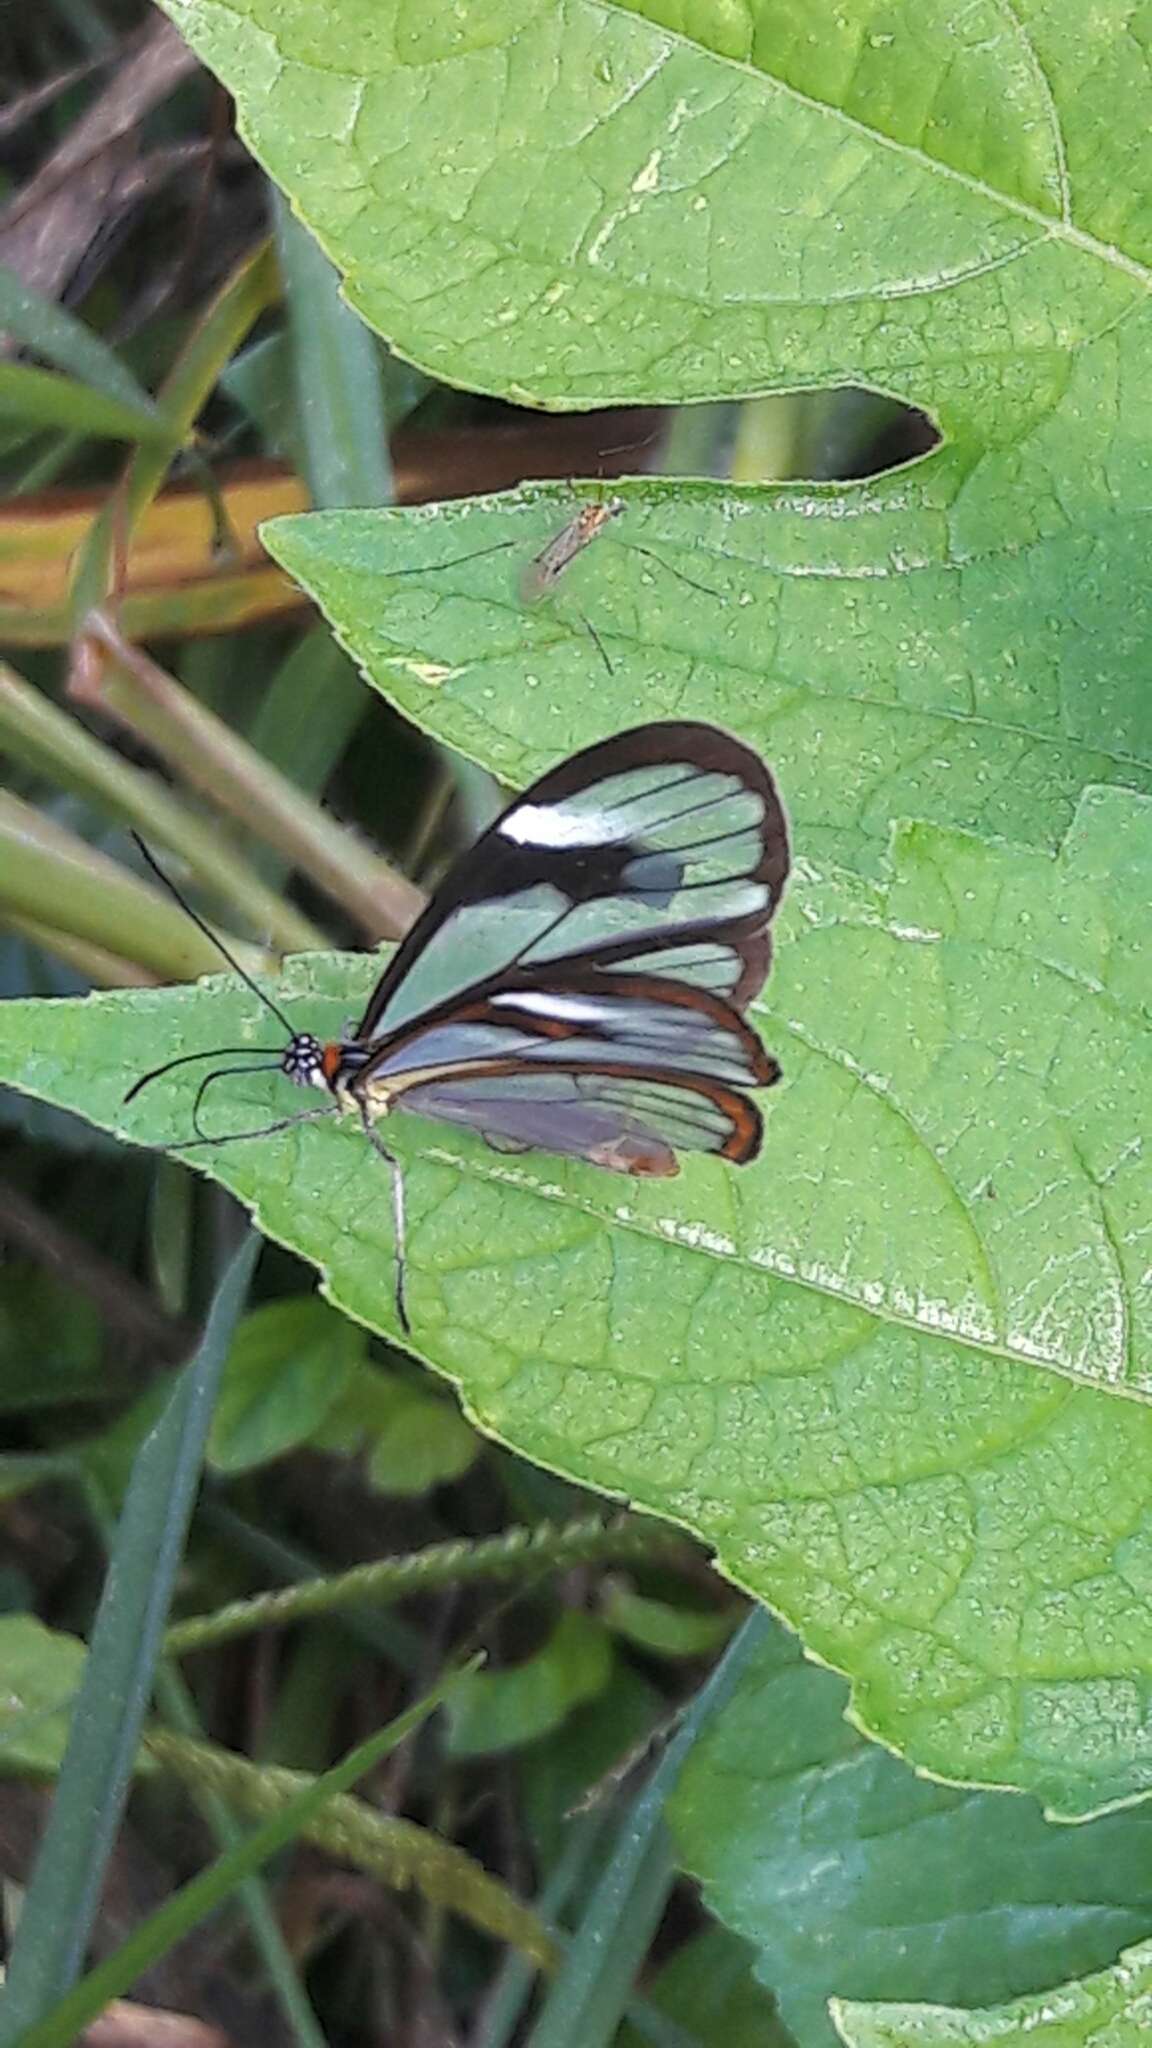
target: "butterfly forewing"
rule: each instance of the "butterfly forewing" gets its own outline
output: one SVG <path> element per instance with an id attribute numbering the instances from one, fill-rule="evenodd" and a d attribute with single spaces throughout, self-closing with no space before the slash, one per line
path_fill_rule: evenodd
<path id="1" fill-rule="evenodd" d="M 565 966 L 594 967 L 604 974 L 647 972 L 713 991 L 742 1008 L 762 984 L 771 957 L 768 927 L 788 871 L 787 829 L 772 780 L 758 755 L 713 727 L 685 722 L 645 726 L 585 750 L 564 762 L 510 805 L 450 876 L 406 940 L 379 985 L 356 1034 L 360 1043 L 377 1042 L 451 1002 L 522 972 L 562 977 Z"/>

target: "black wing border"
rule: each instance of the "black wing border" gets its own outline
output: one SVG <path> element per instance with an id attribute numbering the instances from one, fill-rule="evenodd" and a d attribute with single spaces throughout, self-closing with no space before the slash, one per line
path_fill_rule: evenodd
<path id="1" fill-rule="evenodd" d="M 746 879 L 765 883 L 769 892 L 768 909 L 725 920 L 703 920 L 668 926 L 646 938 L 631 937 L 549 960 L 546 974 L 537 968 L 527 980 L 515 966 L 497 972 L 402 1026 L 402 1032 L 457 1011 L 499 986 L 557 987 L 583 966 L 592 972 L 615 959 L 631 960 L 702 939 L 714 939 L 735 948 L 743 967 L 728 1004 L 741 1013 L 764 984 L 771 962 L 771 921 L 778 907 L 790 869 L 789 827 L 773 776 L 756 750 L 721 728 L 699 721 L 653 721 L 593 743 L 569 756 L 512 799 L 466 854 L 458 859 L 400 945 L 374 989 L 352 1042 L 371 1041 L 379 1018 L 415 960 L 448 917 L 471 901 L 485 900 L 477 882 L 488 848 L 506 850 L 501 828 L 508 817 L 525 804 L 556 802 L 622 771 L 682 760 L 699 772 L 735 774 L 765 802 L 760 859 Z M 392 1042 L 391 1035 L 372 1051 L 374 1056 Z"/>

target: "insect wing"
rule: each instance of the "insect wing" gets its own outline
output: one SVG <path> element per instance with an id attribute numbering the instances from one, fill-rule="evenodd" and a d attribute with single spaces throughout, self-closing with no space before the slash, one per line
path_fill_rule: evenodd
<path id="1" fill-rule="evenodd" d="M 761 1115 L 748 1097 L 719 1083 L 603 1068 L 584 1072 L 527 1070 L 516 1066 L 505 1073 L 492 1068 L 472 1076 L 450 1075 L 418 1087 L 402 1099 L 406 1106 L 434 1118 L 477 1129 L 498 1151 L 538 1149 L 636 1175 L 668 1177 L 678 1171 L 677 1151 L 716 1153 L 742 1164 L 757 1155 L 762 1133 Z"/>
<path id="2" fill-rule="evenodd" d="M 521 577 L 521 598 L 527 603 L 537 602 L 548 594 L 574 559 L 587 548 L 609 522 L 625 510 L 624 500 L 615 498 L 602 503 L 584 506 L 546 545 L 526 566 Z"/>
<path id="3" fill-rule="evenodd" d="M 396 1106 L 472 1127 L 503 1150 L 538 1147 L 635 1174 L 666 1175 L 677 1171 L 676 1150 L 715 1152 L 742 1163 L 756 1155 L 760 1143 L 761 1117 L 744 1091 L 775 1082 L 780 1070 L 740 1014 L 718 997 L 653 976 L 603 976 L 592 970 L 566 984 L 521 982 L 433 1023 L 400 1034 L 371 1063 L 362 1078 L 369 1101 L 376 1087 Z"/>
<path id="4" fill-rule="evenodd" d="M 421 1019 L 440 1020 L 514 980 L 557 989 L 590 972 L 610 983 L 639 974 L 664 977 L 743 1008 L 763 983 L 770 961 L 770 925 L 790 866 L 785 820 L 771 776 L 754 751 L 709 725 L 680 722 L 642 726 L 571 756 L 512 802 L 446 879 L 379 982 L 354 1037 L 379 1051 Z"/>

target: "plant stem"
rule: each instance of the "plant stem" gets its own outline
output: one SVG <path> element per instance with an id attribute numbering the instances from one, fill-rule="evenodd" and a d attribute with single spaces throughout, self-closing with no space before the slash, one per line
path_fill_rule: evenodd
<path id="1" fill-rule="evenodd" d="M 150 742 L 182 776 L 274 847 L 353 917 L 371 939 L 396 938 L 408 927 L 424 901 L 421 893 L 328 816 L 259 755 L 246 741 L 181 687 L 166 671 L 129 643 L 106 613 L 95 611 L 86 619 L 87 638 L 114 664 L 114 674 L 97 683 L 89 670 L 71 689 L 81 701 L 96 702 Z"/>
<path id="2" fill-rule="evenodd" d="M 661 1524 L 630 1519 L 610 1523 L 586 1518 L 560 1527 L 545 1524 L 532 1529 L 517 1527 L 485 1541 L 444 1543 L 404 1556 L 372 1561 L 335 1576 L 306 1581 L 228 1604 L 217 1612 L 176 1623 L 167 1633 L 165 1648 L 168 1655 L 181 1655 L 263 1627 L 278 1626 L 359 1603 L 379 1603 L 483 1578 L 523 1579 L 585 1563 L 665 1556 L 683 1540 Z"/>
<path id="3" fill-rule="evenodd" d="M 220 969 L 220 954 L 183 911 L 119 865 L 13 795 L 0 790 L 0 915 L 20 918 L 70 934 L 114 955 L 137 961 L 163 981 L 184 981 Z M 232 941 L 232 949 L 251 973 L 268 972 L 274 964 L 261 950 Z"/>
<path id="4" fill-rule="evenodd" d="M 61 784 L 101 803 L 111 814 L 128 821 L 146 836 L 178 852 L 198 879 L 214 890 L 253 929 L 281 951 L 301 951 L 322 948 L 325 936 L 222 844 L 219 831 L 200 821 L 154 776 L 126 762 L 24 680 L 7 664 L 0 660 L 0 747 Z"/>
<path id="5" fill-rule="evenodd" d="M 456 1913 L 496 1939 L 509 1942 L 543 1968 L 556 1960 L 556 1945 L 534 1912 L 457 1846 L 413 1822 L 377 1812 L 362 1801 L 343 1793 L 331 1799 L 298 1832 L 341 1861 L 351 1861 L 396 1889 L 417 1888 L 425 1898 Z M 200 1793 L 213 1791 L 236 1810 L 255 1820 L 279 1813 L 304 1789 L 321 1781 L 282 1766 L 256 1765 L 248 1759 L 214 1745 L 155 1730 L 146 1737 L 146 1748 L 155 1761 Z"/>
<path id="6" fill-rule="evenodd" d="M 300 2048 L 326 2048 L 326 2040 L 299 1977 L 265 1882 L 255 1873 L 238 1886 L 239 1897 L 280 2006 Z M 156 1690 L 158 1708 L 175 1733 L 198 1747 L 203 1739 L 192 1695 L 177 1671 L 163 1663 L 157 1671 Z M 219 1848 L 227 1850 L 237 1847 L 242 1834 L 229 1806 L 214 1787 L 190 1780 L 192 1795 L 211 1828 Z"/>
<path id="7" fill-rule="evenodd" d="M 161 985 L 163 977 L 126 958 L 34 918 L 21 915 L 0 902 L 0 926 L 22 937 L 41 951 L 51 955 L 73 969 L 95 988 L 129 988 Z"/>
<path id="8" fill-rule="evenodd" d="M 186 437 L 235 348 L 278 294 L 278 276 L 270 245 L 265 243 L 238 264 L 192 330 L 158 396 L 159 407 L 175 436 Z M 104 603 L 118 580 L 116 556 L 126 557 L 134 526 L 162 484 L 172 456 L 170 448 L 140 448 L 127 465 L 118 485 L 90 528 L 77 558 L 71 593 L 72 619 L 82 623 L 91 607 Z"/>

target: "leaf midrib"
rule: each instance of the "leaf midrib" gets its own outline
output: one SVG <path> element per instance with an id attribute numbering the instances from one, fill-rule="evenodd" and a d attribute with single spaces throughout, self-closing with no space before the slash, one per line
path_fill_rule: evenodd
<path id="1" fill-rule="evenodd" d="M 681 44 L 714 63 L 739 70 L 800 106 L 839 123 L 849 131 L 932 174 L 941 176 L 1002 210 L 1041 229 L 1046 239 L 1067 243 L 1152 289 L 1152 268 L 1057 215 L 1050 214 L 932 156 L 917 146 L 899 141 L 831 103 L 820 100 L 744 59 L 723 57 L 697 39 L 645 17 L 630 16 L 644 20 L 669 42 Z M 1057 122 L 1057 133 L 1064 144 L 1055 101 L 1048 87 L 1047 98 Z M 606 3 L 602 11 L 610 15 L 621 11 Z"/>
<path id="2" fill-rule="evenodd" d="M 908 1330 L 921 1339 L 956 1345 L 983 1358 L 999 1359 L 1018 1369 L 1046 1372 L 1066 1386 L 1119 1395 L 1146 1407 L 1149 1397 L 1145 1390 L 1095 1380 L 1061 1364 L 1019 1353 L 998 1342 L 977 1341 L 956 1330 L 927 1325 L 886 1305 L 877 1307 L 768 1257 L 754 1258 L 734 1247 L 721 1251 L 679 1235 L 676 1225 L 668 1228 L 635 1214 L 622 1218 L 571 1191 L 530 1178 L 520 1169 L 461 1155 L 436 1142 L 420 1148 L 419 1159 L 450 1168 L 453 1172 L 572 1210 L 593 1221 L 604 1234 L 634 1234 L 673 1249 L 678 1255 L 710 1258 L 832 1300 L 877 1325 Z M 239 1199 L 250 1205 L 260 1229 L 275 1241 L 310 1259 L 317 1255 L 301 1251 L 299 1240 L 268 1224 L 262 1212 L 264 1190 L 239 1193 Z M 172 1154 L 214 1179 L 211 1168 L 201 1157 L 191 1162 L 173 1146 Z M 320 1254 L 318 1259 L 329 1283 L 334 1279 L 331 1258 Z M 420 1347 L 420 1331 L 415 1332 L 414 1347 L 435 1368 L 437 1359 Z M 710 1229 L 712 1225 L 695 1218 L 683 1227 Z M 112 1134 L 131 1143 L 144 1142 L 115 1129 Z M 341 1297 L 339 1305 L 360 1318 L 361 1314 Z M 304 1134 L 283 1134 L 296 1145 Z"/>

